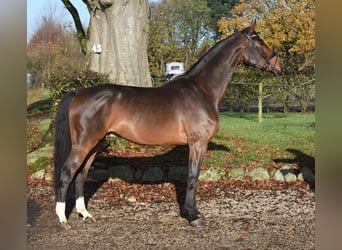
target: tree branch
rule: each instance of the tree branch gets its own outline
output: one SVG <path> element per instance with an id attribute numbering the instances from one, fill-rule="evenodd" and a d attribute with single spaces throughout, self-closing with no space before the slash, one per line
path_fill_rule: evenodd
<path id="1" fill-rule="evenodd" d="M 78 39 L 83 53 L 86 54 L 87 50 L 86 44 L 87 38 L 86 34 L 83 28 L 79 15 L 77 10 L 72 3 L 68 0 L 61 0 L 69 12 L 72 16 L 76 28 L 77 34 Z M 83 2 L 85 2 L 84 0 Z"/>

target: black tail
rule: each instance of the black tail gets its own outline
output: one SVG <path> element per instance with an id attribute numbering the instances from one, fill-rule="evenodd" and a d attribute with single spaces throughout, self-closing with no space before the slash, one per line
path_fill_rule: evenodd
<path id="1" fill-rule="evenodd" d="M 71 149 L 71 141 L 69 119 L 69 107 L 73 98 L 77 93 L 74 91 L 70 91 L 64 95 L 60 102 L 59 106 L 56 113 L 55 126 L 54 154 L 54 171 L 55 193 L 57 198 L 57 193 L 59 188 L 59 184 L 61 172 L 63 166 L 70 153 Z"/>

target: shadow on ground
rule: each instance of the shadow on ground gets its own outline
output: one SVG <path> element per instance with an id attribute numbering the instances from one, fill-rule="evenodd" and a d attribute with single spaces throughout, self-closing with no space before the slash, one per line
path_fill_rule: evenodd
<path id="1" fill-rule="evenodd" d="M 163 154 L 145 157 L 99 157 L 94 160 L 94 163 L 99 161 L 101 166 L 107 166 L 104 168 L 107 168 L 118 165 L 122 167 L 131 167 L 136 169 L 141 168 L 145 169 L 158 168 L 164 172 L 166 177 L 161 181 L 156 182 L 146 181 L 138 181 L 140 180 L 133 181 L 130 179 L 125 179 L 125 174 L 123 173 L 118 176 L 111 176 L 111 178 L 117 177 L 124 181 L 129 183 L 148 184 L 154 184 L 171 183 L 174 185 L 180 214 L 182 217 L 184 214 L 184 207 L 186 188 L 188 166 L 188 146 L 176 146 Z M 105 181 L 101 182 L 85 182 L 85 198 L 86 206 L 92 197 L 103 184 Z M 75 190 L 74 185 L 71 185 L 67 198 L 66 211 L 67 219 L 75 206 Z M 176 166 L 184 166 L 185 172 L 175 181 L 169 179 L 167 173 L 169 169 L 169 168 Z M 229 152 L 229 149 L 225 146 L 210 142 L 208 143 L 208 151 L 224 151 Z"/>
<path id="2" fill-rule="evenodd" d="M 297 164 L 299 168 L 300 172 L 303 168 L 307 168 L 311 170 L 314 175 L 315 173 L 315 158 L 309 155 L 308 155 L 297 149 L 295 149 L 289 148 L 285 150 L 295 156 L 293 157 L 295 158 L 281 158 L 273 159 L 274 162 L 278 163 L 282 163 Z M 307 179 L 310 179 L 304 174 L 303 178 L 310 184 L 310 188 L 314 190 L 315 188 L 315 181 L 311 181 Z"/>
<path id="3" fill-rule="evenodd" d="M 27 107 L 27 114 L 28 118 L 39 115 L 50 115 L 51 111 L 52 103 L 52 99 L 50 98 L 47 99 L 38 101 L 31 104 Z"/>
<path id="4" fill-rule="evenodd" d="M 41 209 L 37 202 L 36 201 L 32 199 L 28 199 L 27 202 L 27 225 L 32 226 L 34 226 L 37 220 L 41 214 Z"/>

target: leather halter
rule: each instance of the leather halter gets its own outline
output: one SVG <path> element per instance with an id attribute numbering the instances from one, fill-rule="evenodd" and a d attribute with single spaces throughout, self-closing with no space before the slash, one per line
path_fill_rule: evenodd
<path id="1" fill-rule="evenodd" d="M 276 52 L 272 52 L 269 56 L 266 56 L 264 52 L 257 46 L 252 38 L 253 37 L 258 35 L 251 35 L 253 36 L 248 35 L 246 31 L 242 32 L 242 33 L 252 46 L 258 53 L 258 54 L 262 56 L 265 61 L 264 65 L 261 68 L 261 69 L 266 71 L 267 70 L 267 66 L 271 66 L 272 71 L 276 70 L 275 67 L 276 64 L 278 59 L 277 54 Z M 271 64 L 270 61 L 273 57 L 276 57 L 274 64 Z"/>

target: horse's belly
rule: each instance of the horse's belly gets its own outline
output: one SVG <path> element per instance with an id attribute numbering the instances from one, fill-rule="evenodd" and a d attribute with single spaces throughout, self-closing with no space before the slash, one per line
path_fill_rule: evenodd
<path id="1" fill-rule="evenodd" d="M 171 126 L 163 125 L 155 126 L 144 123 L 138 124 L 140 123 L 134 124 L 127 123 L 125 124 L 117 125 L 111 132 L 115 133 L 121 137 L 131 141 L 139 144 L 156 145 L 182 145 L 187 143 L 187 138 L 186 134 L 184 130 L 178 126 Z"/>

